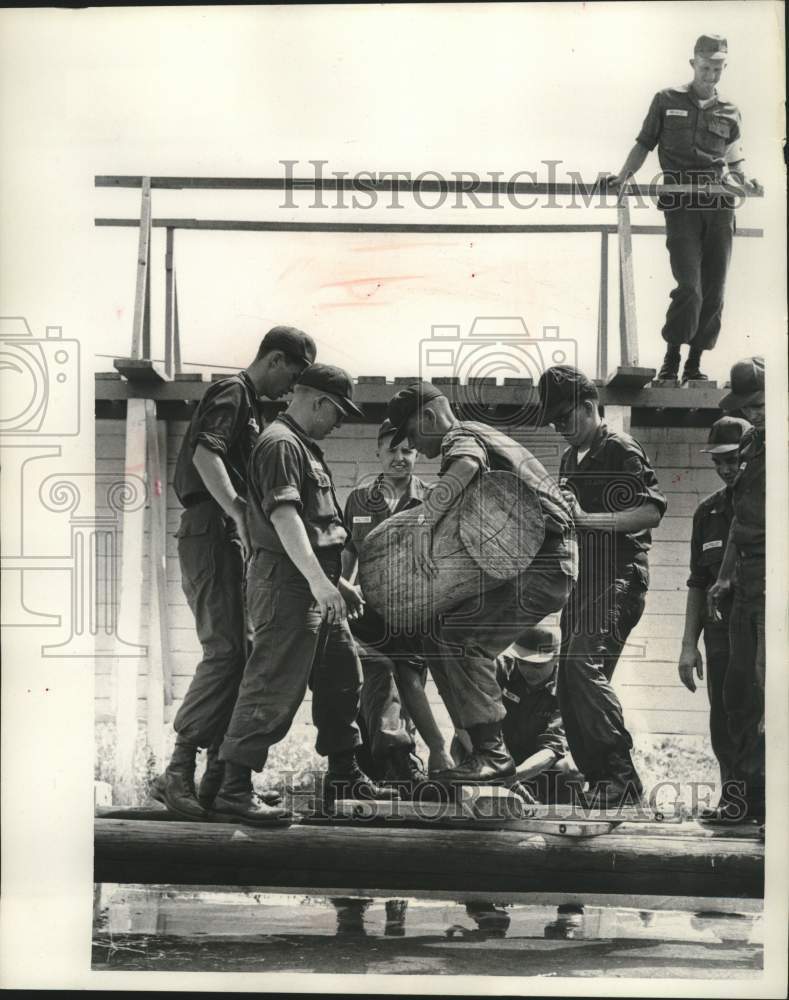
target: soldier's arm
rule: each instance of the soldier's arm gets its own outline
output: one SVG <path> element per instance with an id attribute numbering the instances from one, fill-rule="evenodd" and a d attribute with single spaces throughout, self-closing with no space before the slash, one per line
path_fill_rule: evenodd
<path id="1" fill-rule="evenodd" d="M 698 648 L 698 641 L 703 629 L 706 601 L 705 591 L 695 587 L 690 587 L 687 594 L 684 629 L 680 656 L 678 664 L 678 673 L 682 682 L 691 692 L 695 692 L 696 688 L 695 677 L 703 679 L 703 664 L 700 652 Z"/>
<path id="2" fill-rule="evenodd" d="M 289 503 L 281 503 L 270 512 L 270 519 L 288 556 L 307 581 L 320 610 L 322 619 L 331 623 L 341 621 L 347 618 L 347 611 L 345 603 L 340 593 L 325 574 L 310 544 L 304 524 L 295 506 Z"/>
<path id="3" fill-rule="evenodd" d="M 624 185 L 643 165 L 650 150 L 637 141 L 630 150 L 622 167 L 618 173 L 608 178 L 608 184 L 614 188 L 618 188 Z"/>
<path id="4" fill-rule="evenodd" d="M 731 589 L 736 568 L 737 554 L 736 546 L 733 539 L 736 520 L 736 516 L 732 521 L 723 560 L 716 580 L 707 592 L 707 602 L 709 614 L 718 620 L 722 617 L 718 609 L 718 603 L 727 596 Z"/>
<path id="5" fill-rule="evenodd" d="M 657 503 L 651 501 L 647 501 L 639 505 L 616 512 L 592 513 L 581 512 L 576 515 L 575 522 L 577 527 L 588 530 L 606 530 L 618 533 L 634 533 L 642 530 L 656 528 L 661 521 L 662 513 Z"/>
<path id="6" fill-rule="evenodd" d="M 461 456 L 451 461 L 442 474 L 438 482 L 427 495 L 420 509 L 420 513 L 424 518 L 424 522 L 434 527 L 446 513 L 449 508 L 455 504 L 463 492 L 474 480 L 480 472 L 480 465 L 476 459 L 466 456 Z"/>
<path id="7" fill-rule="evenodd" d="M 417 730 L 427 746 L 429 751 L 428 772 L 444 769 L 455 766 L 447 752 L 446 745 L 431 708 L 421 679 L 418 673 L 408 666 L 395 665 L 397 686 L 403 705 L 413 720 Z"/>
<path id="8" fill-rule="evenodd" d="M 245 520 L 246 501 L 238 495 L 232 484 L 221 456 L 199 442 L 194 451 L 193 462 L 207 490 L 225 512 L 235 521 L 239 536 L 246 552 L 250 549 Z"/>

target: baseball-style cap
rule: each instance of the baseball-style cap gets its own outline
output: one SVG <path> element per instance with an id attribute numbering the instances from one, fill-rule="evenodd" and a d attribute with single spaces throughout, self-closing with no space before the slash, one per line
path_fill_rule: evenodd
<path id="1" fill-rule="evenodd" d="M 363 411 L 352 402 L 353 386 L 351 378 L 346 371 L 338 367 L 318 363 L 310 365 L 301 374 L 296 382 L 296 386 L 306 386 L 319 391 L 330 397 L 346 415 L 364 417 Z"/>
<path id="2" fill-rule="evenodd" d="M 700 450 L 703 453 L 715 455 L 730 452 L 737 450 L 742 437 L 751 425 L 744 419 L 735 417 L 725 416 L 714 422 L 710 429 L 707 442 L 708 447 Z"/>
<path id="3" fill-rule="evenodd" d="M 384 439 L 395 432 L 395 427 L 387 417 L 382 423 L 379 428 L 377 435 L 377 443 L 379 447 Z"/>
<path id="4" fill-rule="evenodd" d="M 281 350 L 291 359 L 300 363 L 305 367 L 314 363 L 317 353 L 315 342 L 308 334 L 296 328 L 287 326 L 275 326 L 266 333 L 261 344 L 260 353 L 272 350 Z"/>
<path id="5" fill-rule="evenodd" d="M 720 401 L 720 408 L 726 411 L 738 410 L 744 406 L 764 403 L 764 358 L 758 356 L 741 360 L 731 367 L 730 384 L 731 392 Z"/>
<path id="6" fill-rule="evenodd" d="M 391 443 L 393 448 L 406 437 L 406 425 L 409 419 L 431 400 L 444 396 L 443 392 L 431 383 L 422 381 L 408 386 L 402 389 L 391 398 L 387 406 L 387 418 L 395 428 L 395 433 Z"/>
<path id="7" fill-rule="evenodd" d="M 540 378 L 538 385 L 540 412 L 537 422 L 544 426 L 551 423 L 557 418 L 573 409 L 581 400 L 599 398 L 597 387 L 584 373 L 569 365 L 559 365 L 548 368 Z"/>
<path id="8" fill-rule="evenodd" d="M 727 39 L 717 34 L 704 34 L 699 37 L 696 42 L 694 48 L 694 55 L 713 60 L 722 60 L 726 59 L 728 52 Z"/>
<path id="9" fill-rule="evenodd" d="M 559 654 L 561 643 L 561 629 L 557 626 L 537 624 L 527 628 L 512 645 L 507 652 L 519 660 L 536 665 L 541 665 L 548 662 Z"/>

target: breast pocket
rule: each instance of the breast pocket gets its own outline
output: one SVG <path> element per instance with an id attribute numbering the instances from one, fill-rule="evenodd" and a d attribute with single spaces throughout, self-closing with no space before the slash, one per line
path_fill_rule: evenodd
<path id="1" fill-rule="evenodd" d="M 311 466 L 307 470 L 309 489 L 309 496 L 307 505 L 309 518 L 319 523 L 327 523 L 338 516 L 334 502 L 331 477 L 324 471 Z"/>

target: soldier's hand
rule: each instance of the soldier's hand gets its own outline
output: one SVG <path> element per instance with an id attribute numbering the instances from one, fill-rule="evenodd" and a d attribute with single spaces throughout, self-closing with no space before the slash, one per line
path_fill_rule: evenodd
<path id="1" fill-rule="evenodd" d="M 760 195 L 764 195 L 764 188 L 756 178 L 751 178 L 746 181 L 746 188 L 749 192 Z"/>
<path id="2" fill-rule="evenodd" d="M 718 622 L 722 621 L 723 617 L 719 609 L 719 605 L 729 594 L 731 590 L 731 582 L 724 579 L 719 579 L 707 590 L 707 604 L 708 614 L 711 620 Z"/>
<path id="3" fill-rule="evenodd" d="M 603 176 L 601 179 L 601 185 L 604 190 L 606 189 L 617 192 L 621 187 L 624 182 L 624 180 L 622 176 L 618 174 L 609 174 Z"/>
<path id="4" fill-rule="evenodd" d="M 687 649 L 683 648 L 679 659 L 678 668 L 679 677 L 686 688 L 692 692 L 696 692 L 696 685 L 695 678 L 703 679 L 703 663 L 699 648 L 691 649 Z"/>
<path id="5" fill-rule="evenodd" d="M 243 556 L 245 560 L 249 558 L 252 551 L 249 536 L 246 525 L 245 513 L 247 505 L 245 500 L 237 496 L 233 506 L 233 518 L 241 547 Z"/>
<path id="6" fill-rule="evenodd" d="M 341 579 L 338 588 L 345 602 L 348 614 L 348 618 L 354 620 L 360 618 L 364 611 L 364 599 L 362 595 L 361 588 L 350 583 L 346 579 Z"/>
<path id="7" fill-rule="evenodd" d="M 524 784 L 518 780 L 517 780 L 509 786 L 509 791 L 517 795 L 528 805 L 536 805 L 538 804 L 536 799 Z"/>
<path id="8" fill-rule="evenodd" d="M 347 616 L 347 607 L 339 590 L 327 578 L 311 587 L 313 596 L 318 604 L 322 620 L 333 624 L 346 620 Z"/>

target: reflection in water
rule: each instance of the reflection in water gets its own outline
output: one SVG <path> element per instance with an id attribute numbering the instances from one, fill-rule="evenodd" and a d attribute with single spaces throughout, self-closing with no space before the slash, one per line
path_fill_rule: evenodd
<path id="1" fill-rule="evenodd" d="M 755 912 L 732 913 L 649 910 L 568 902 L 558 905 L 505 904 L 477 899 L 465 903 L 438 900 L 274 895 L 234 889 L 192 890 L 182 888 L 103 885 L 95 893 L 94 968 L 279 971 L 356 972 L 509 975 L 559 975 L 638 974 L 645 968 L 662 977 L 703 977 L 738 978 L 755 975 L 762 967 L 762 917 L 753 904 L 741 904 Z"/>

